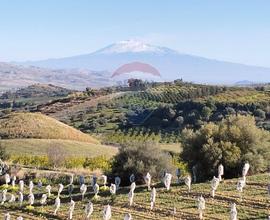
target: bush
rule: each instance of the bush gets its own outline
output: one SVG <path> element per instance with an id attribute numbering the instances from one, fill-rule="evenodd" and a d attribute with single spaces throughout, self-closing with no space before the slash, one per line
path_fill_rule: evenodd
<path id="1" fill-rule="evenodd" d="M 0 142 L 0 159 L 4 161 L 8 160 L 10 157 L 11 156 L 7 153 L 6 148 L 7 147 L 2 146 Z"/>
<path id="2" fill-rule="evenodd" d="M 57 146 L 51 145 L 47 150 L 47 156 L 50 163 L 54 168 L 63 166 L 66 160 L 66 152 L 64 148 L 59 146 Z"/>
<path id="3" fill-rule="evenodd" d="M 100 169 L 104 171 L 104 172 L 108 172 L 110 170 L 111 166 L 111 164 L 109 160 L 104 156 L 96 156 L 98 157 L 90 158 L 86 158 L 83 164 L 83 167 L 86 168 L 90 169 L 91 170 Z"/>
<path id="4" fill-rule="evenodd" d="M 258 110 L 255 110 L 254 114 L 257 118 L 258 117 L 262 119 L 265 119 L 266 118 L 266 114 L 263 110 L 259 109 L 257 109 Z"/>
<path id="5" fill-rule="evenodd" d="M 136 183 L 143 183 L 143 178 L 148 171 L 154 179 L 159 179 L 163 175 L 164 171 L 171 172 L 173 171 L 172 159 L 170 155 L 161 151 L 157 144 L 150 142 L 132 142 L 124 145 L 119 149 L 119 153 L 115 157 L 112 166 L 112 175 L 121 177 L 122 183 L 125 185 L 131 184 L 129 182 L 129 176 L 133 173 L 136 177 Z"/>
<path id="6" fill-rule="evenodd" d="M 13 156 L 9 159 L 13 162 L 11 163 L 17 164 L 29 166 L 34 166 L 40 168 L 46 168 L 50 167 L 50 164 L 47 156 L 35 156 L 23 155 L 19 155 L 17 156 Z"/>
<path id="7" fill-rule="evenodd" d="M 225 176 L 230 177 L 236 177 L 240 172 L 244 162 L 248 161 L 251 165 L 251 172 L 255 173 L 267 170 L 268 162 L 270 159 L 269 133 L 256 127 L 255 120 L 252 116 L 230 116 L 217 124 L 211 123 L 205 124 L 202 128 L 195 132 L 187 129 L 183 131 L 182 136 L 183 151 L 181 155 L 182 159 L 188 163 L 190 168 L 195 165 L 197 167 L 198 179 L 203 180 L 210 178 L 217 174 L 217 168 L 220 163 L 224 164 L 225 172 Z"/>
<path id="8" fill-rule="evenodd" d="M 202 109 L 201 113 L 203 118 L 207 120 L 209 120 L 210 116 L 211 116 L 212 112 L 211 108 L 210 108 L 206 106 L 205 105 Z"/>
<path id="9" fill-rule="evenodd" d="M 70 169 L 73 168 L 86 168 L 92 170 L 100 169 L 101 170 L 105 172 L 109 171 L 111 167 L 111 164 L 109 160 L 104 156 L 98 156 L 96 157 L 91 158 L 75 157 L 66 157 L 64 161 L 62 161 L 62 167 Z M 18 164 L 28 166 L 32 166 L 34 167 L 47 169 L 50 168 L 55 168 L 48 156 L 41 156 L 19 155 L 17 156 L 13 156 L 9 159 L 15 164 Z"/>
<path id="10" fill-rule="evenodd" d="M 85 158 L 81 157 L 70 157 L 66 158 L 64 163 L 64 167 L 69 169 L 72 168 L 79 168 L 83 167 L 84 161 L 85 163 Z"/>

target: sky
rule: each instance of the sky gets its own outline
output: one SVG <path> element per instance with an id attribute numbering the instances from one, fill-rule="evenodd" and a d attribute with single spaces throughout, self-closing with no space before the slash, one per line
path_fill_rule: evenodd
<path id="1" fill-rule="evenodd" d="M 65 57 L 90 53 L 115 42 L 130 39 L 135 39 L 159 46 L 165 46 L 183 53 L 191 54 L 215 59 L 261 66 L 270 67 L 270 0 L 264 0 L 166 0 L 138 0 L 134 1 L 118 0 L 48 0 L 41 1 L 33 0 L 0 0 L 0 61 L 21 61 Z"/>

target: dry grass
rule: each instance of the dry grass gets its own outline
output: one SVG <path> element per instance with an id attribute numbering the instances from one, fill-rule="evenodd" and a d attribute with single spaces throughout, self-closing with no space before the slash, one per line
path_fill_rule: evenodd
<path id="1" fill-rule="evenodd" d="M 100 142 L 94 138 L 75 129 L 67 125 L 52 118 L 39 113 L 13 113 L 0 118 L 0 136 L 3 139 L 29 138 L 46 139 L 53 139 L 72 140 L 93 143 L 97 144 Z"/>
<path id="2" fill-rule="evenodd" d="M 162 150 L 171 152 L 179 154 L 182 150 L 181 143 L 171 143 L 165 144 L 166 143 L 162 144 L 159 144 L 159 145 Z"/>
<path id="3" fill-rule="evenodd" d="M 111 146 L 92 143 L 83 142 L 68 140 L 46 139 L 10 139 L 8 140 L 0 140 L 1 145 L 5 146 L 8 152 L 12 155 L 46 155 L 47 151 L 50 146 L 59 146 L 64 148 L 66 152 L 67 156 L 76 157 L 94 157 L 104 155 L 110 157 L 116 154 L 118 150 L 116 147 Z"/>

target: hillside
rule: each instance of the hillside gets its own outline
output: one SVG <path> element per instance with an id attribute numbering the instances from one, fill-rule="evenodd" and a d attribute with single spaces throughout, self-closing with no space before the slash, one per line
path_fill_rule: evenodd
<path id="1" fill-rule="evenodd" d="M 208 85 L 185 82 L 182 80 L 176 80 L 173 82 L 142 82 L 135 83 L 129 87 L 111 87 L 94 90 L 90 88 L 84 92 L 70 95 L 67 97 L 56 97 L 52 100 L 39 100 L 37 97 L 29 98 L 28 103 L 24 103 L 21 108 L 16 108 L 20 103 L 13 103 L 13 111 L 21 111 L 40 112 L 67 124 L 85 133 L 94 134 L 98 135 L 104 143 L 111 144 L 118 144 L 126 141 L 130 138 L 138 140 L 146 140 L 148 139 L 160 142 L 170 143 L 181 142 L 181 131 L 186 128 L 190 128 L 197 129 L 205 123 L 212 122 L 217 122 L 232 114 L 250 115 L 255 117 L 256 121 L 258 127 L 270 130 L 270 109 L 269 111 L 270 99 L 269 88 L 266 84 L 254 87 L 236 87 Z M 36 98 L 40 103 L 33 106 L 31 104 Z M 6 110 L 5 105 L 3 109 L 4 115 Z"/>
<path id="2" fill-rule="evenodd" d="M 10 139 L 0 140 L 0 145 L 6 147 L 7 152 L 14 156 L 26 155 L 27 156 L 46 156 L 49 148 L 56 146 L 65 149 L 65 155 L 70 158 L 76 158 L 91 157 L 104 156 L 109 158 L 117 153 L 118 149 L 115 147 L 107 145 L 103 145 L 95 143 L 75 141 L 71 140 L 46 139 L 32 139 L 26 138 L 28 139 Z"/>
<path id="3" fill-rule="evenodd" d="M 38 105 L 44 104 L 57 99 L 63 99 L 76 92 L 76 91 L 57 86 L 50 84 L 35 84 L 25 87 L 21 88 L 17 90 L 4 92 L 0 97 L 0 116 L 5 113 L 5 109 L 7 111 L 13 110 L 14 111 L 24 111 L 26 110 L 31 111 L 35 111 Z"/>
<path id="4" fill-rule="evenodd" d="M 3 93 L 0 97 L 0 99 L 15 99 L 26 98 L 45 97 L 65 97 L 75 91 L 68 89 L 50 84 L 38 84 L 40 83 L 36 84 L 25 87 L 19 89 L 14 92 L 7 92 Z"/>
<path id="5" fill-rule="evenodd" d="M 110 74 L 105 71 L 93 71 L 89 69 L 76 68 L 68 69 L 55 69 L 43 68 L 32 66 L 28 66 L 18 65 L 11 63 L 0 62 L 0 94 L 4 92 L 28 86 L 39 83 L 44 84 L 51 84 L 71 89 L 79 90 L 83 90 L 87 87 L 99 88 L 104 86 L 108 86 L 114 84 L 110 78 Z"/>
<path id="6" fill-rule="evenodd" d="M 110 144 L 122 142 L 131 138 L 144 140 L 148 139 L 160 142 L 179 142 L 181 138 L 180 134 L 183 129 L 188 128 L 199 129 L 204 123 L 211 122 L 218 122 L 230 115 L 234 114 L 249 115 L 254 116 L 258 127 L 270 130 L 270 113 L 269 108 L 270 102 L 270 98 L 268 87 L 251 88 L 239 87 L 217 86 L 189 83 L 179 80 L 173 82 L 157 83 L 145 83 L 143 87 L 137 88 L 126 88 L 130 91 L 122 92 L 120 96 L 113 95 L 104 101 L 101 96 L 98 103 L 92 104 L 91 100 L 80 103 L 77 110 L 75 106 L 64 111 L 55 112 L 45 111 L 54 109 L 54 104 L 49 104 L 44 108 L 40 108 L 40 111 L 44 112 L 86 133 L 97 133 L 102 136 L 104 142 Z M 64 104 L 68 106 L 69 102 Z"/>
<path id="7" fill-rule="evenodd" d="M 119 93 L 96 95 L 92 97 L 91 96 L 81 97 L 70 97 L 66 99 L 62 99 L 53 101 L 52 102 L 37 106 L 37 110 L 44 114 L 45 114 L 58 119 L 58 120 L 63 121 L 67 120 L 71 117 L 75 115 L 79 115 L 82 112 L 92 107 L 96 107 L 98 104 L 103 103 L 119 96 L 123 93 Z"/>
<path id="8" fill-rule="evenodd" d="M 31 138 L 42 139 L 54 139 L 73 140 L 85 142 L 95 143 L 99 143 L 97 140 L 73 128 L 54 119 L 39 113 L 13 113 L 0 118 L 0 137 L 3 139 Z"/>
<path id="9" fill-rule="evenodd" d="M 261 103 L 270 103 L 270 91 L 259 91 L 252 89 L 239 89 L 237 90 L 231 91 L 227 91 L 223 93 L 215 95 L 210 97 L 213 101 L 221 103 L 235 103 L 242 104 Z"/>
<path id="10" fill-rule="evenodd" d="M 183 183 L 179 184 L 175 183 L 175 179 L 172 180 L 173 184 L 170 191 L 165 191 L 163 184 L 159 183 L 152 184 L 157 189 L 156 203 L 154 209 L 150 212 L 150 193 L 145 186 L 137 186 L 134 192 L 134 205 L 131 207 L 128 206 L 128 196 L 129 188 L 120 188 L 116 195 L 114 200 L 108 191 L 100 190 L 98 198 L 94 198 L 93 190 L 88 189 L 84 200 L 81 199 L 80 186 L 76 184 L 72 197 L 76 204 L 73 215 L 73 219 L 80 220 L 86 219 L 84 213 L 85 206 L 88 202 L 88 198 L 93 204 L 94 210 L 91 219 L 102 219 L 102 211 L 107 204 L 110 204 L 112 208 L 112 220 L 117 220 L 122 219 L 126 213 L 130 213 L 133 220 L 140 220 L 144 219 L 155 220 L 159 219 L 164 220 L 174 219 L 191 220 L 199 219 L 199 215 L 197 205 L 197 198 L 202 195 L 206 200 L 204 215 L 204 220 L 224 220 L 229 219 L 231 203 L 236 203 L 239 220 L 252 220 L 267 219 L 270 210 L 269 201 L 269 197 L 267 193 L 267 185 L 269 181 L 269 174 L 262 174 L 254 176 L 247 176 L 247 184 L 244 189 L 242 195 L 242 202 L 239 193 L 236 189 L 238 179 L 229 179 L 221 182 L 218 188 L 214 199 L 210 197 L 210 182 L 199 184 L 192 184 L 190 193 L 187 192 L 187 188 Z M 48 199 L 47 205 L 43 207 L 35 202 L 33 209 L 27 209 L 25 203 L 21 209 L 17 205 L 6 203 L 0 207 L 0 212 L 8 212 L 13 216 L 17 216 L 21 215 L 26 219 L 31 219 L 35 220 L 44 219 L 67 219 L 70 200 L 66 189 L 61 195 L 61 207 L 58 211 L 57 216 L 53 215 L 54 209 L 54 200 L 57 194 L 58 185 L 54 185 L 52 189 L 53 196 Z M 37 189 L 35 196 L 39 201 L 41 191 Z M 43 186 L 42 193 L 45 193 L 45 186 Z"/>

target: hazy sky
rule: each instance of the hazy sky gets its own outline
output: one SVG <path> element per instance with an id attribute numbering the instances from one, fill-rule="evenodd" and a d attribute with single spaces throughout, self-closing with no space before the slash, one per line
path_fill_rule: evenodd
<path id="1" fill-rule="evenodd" d="M 270 67 L 270 0 L 160 0 L 106 0 L 14 0 L 0 0 L 0 61 L 13 61 L 34 60 L 69 56 L 89 53 L 115 42 L 128 39 L 139 39 L 160 46 L 166 46 L 184 53 L 188 53 L 216 59 Z"/>

